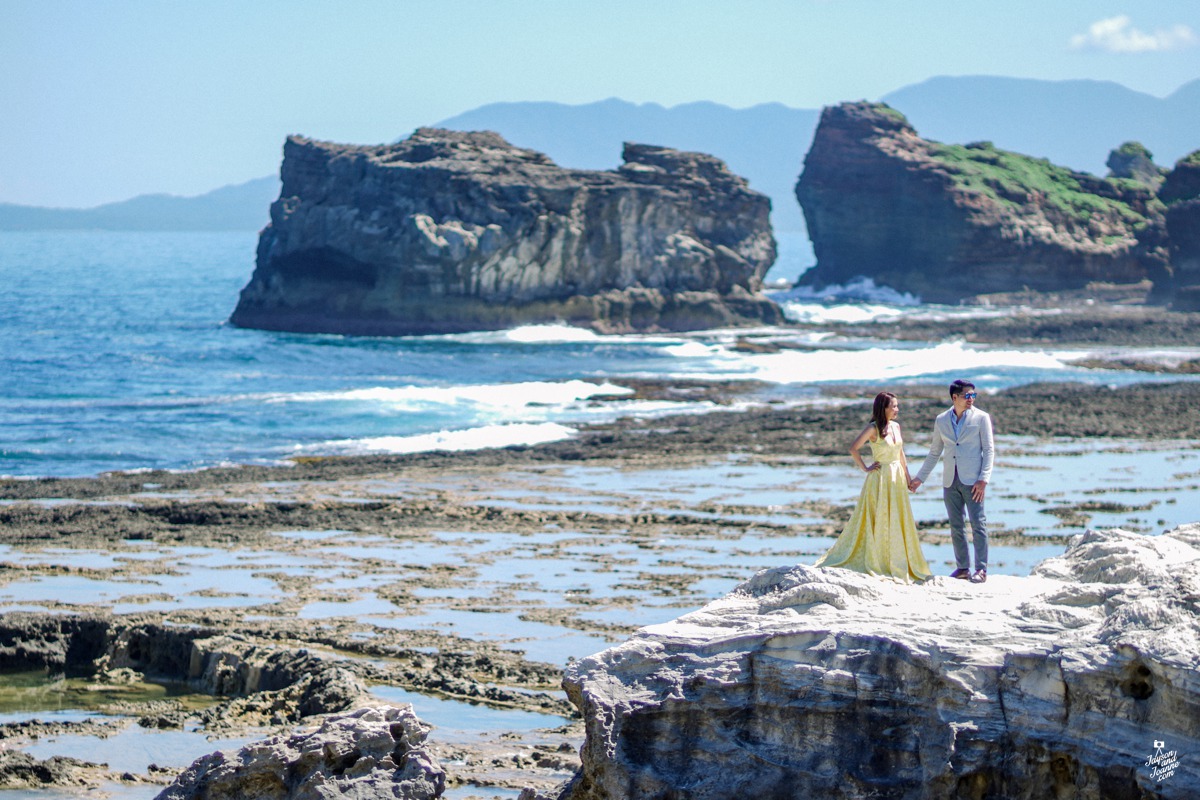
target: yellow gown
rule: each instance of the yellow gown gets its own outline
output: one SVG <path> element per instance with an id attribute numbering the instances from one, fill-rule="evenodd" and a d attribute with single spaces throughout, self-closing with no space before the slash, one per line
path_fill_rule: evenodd
<path id="1" fill-rule="evenodd" d="M 816 566 L 839 567 L 875 575 L 888 576 L 906 581 L 923 580 L 931 577 L 932 573 L 921 551 L 915 521 L 912 513 L 904 465 L 901 459 L 903 442 L 897 429 L 893 429 L 894 442 L 883 438 L 870 443 L 872 454 L 881 467 L 867 474 L 858 503 L 839 537 L 827 553 L 817 562 Z"/>

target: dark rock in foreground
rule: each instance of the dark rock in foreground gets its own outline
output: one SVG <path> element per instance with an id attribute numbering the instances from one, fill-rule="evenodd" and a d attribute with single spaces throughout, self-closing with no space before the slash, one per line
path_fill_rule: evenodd
<path id="1" fill-rule="evenodd" d="M 938 576 L 923 585 L 904 585 L 843 570 L 802 566 L 765 570 L 724 598 L 670 623 L 643 628 L 626 643 L 570 665 L 563 683 L 588 725 L 581 772 L 563 796 L 572 800 L 724 800 L 728 798 L 965 798 L 1002 800 L 1065 797 L 1081 800 L 1200 797 L 1200 669 L 1200 523 L 1154 537 L 1112 530 L 1075 536 L 1065 555 L 1042 562 L 1029 577 L 995 575 L 979 586 Z"/>
<path id="2" fill-rule="evenodd" d="M 627 143 L 621 169 L 604 172 L 562 169 L 538 152 L 516 148 L 495 134 L 422 129 L 400 144 L 373 147 L 332 144 L 291 136 L 285 146 L 280 199 L 271 206 L 271 223 L 260 235 L 256 270 L 230 320 L 236 325 L 263 329 L 372 335 L 430 334 L 504 328 L 522 324 L 564 322 L 603 331 L 680 330 L 782 321 L 780 309 L 759 293 L 762 277 L 775 259 L 775 242 L 769 227 L 769 201 L 711 156 Z"/>
<path id="3" fill-rule="evenodd" d="M 430 729 L 415 716 L 411 706 L 378 706 L 324 718 L 317 727 L 254 742 L 236 751 L 215 753 L 197 760 L 158 796 L 157 800 L 242 800 L 247 797 L 262 800 L 320 800 L 333 797 L 426 800 L 440 797 L 445 787 L 445 772 L 423 744 Z"/>
<path id="4" fill-rule="evenodd" d="M 1048 292 L 1082 289 L 1092 282 L 1125 283 L 1162 279 L 1162 259 L 1154 257 L 1157 240 L 1142 242 L 1139 235 L 1157 219 L 1162 209 L 1151 187 L 1133 180 L 1105 179 L 1060 167 L 1046 161 L 995 148 L 989 141 L 950 146 L 921 138 L 901 113 L 880 104 L 848 103 L 825 109 L 796 190 L 819 263 L 802 276 L 801 283 L 818 286 L 849 283 L 860 275 L 931 302 L 954 302 L 980 294 L 1029 290 Z"/>

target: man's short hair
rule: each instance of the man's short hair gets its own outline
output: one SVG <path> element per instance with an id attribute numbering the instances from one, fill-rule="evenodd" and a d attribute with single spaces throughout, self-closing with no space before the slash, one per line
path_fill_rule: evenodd
<path id="1" fill-rule="evenodd" d="M 949 388 L 949 393 L 952 398 L 957 395 L 961 395 L 968 389 L 975 389 L 975 385 L 971 382 L 959 379 L 952 382 Z"/>

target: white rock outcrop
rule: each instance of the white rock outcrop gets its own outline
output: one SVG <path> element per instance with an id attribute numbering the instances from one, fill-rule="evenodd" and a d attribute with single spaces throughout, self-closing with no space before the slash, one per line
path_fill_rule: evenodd
<path id="1" fill-rule="evenodd" d="M 1200 798 L 1200 523 L 1155 538 L 1123 531 L 1088 532 L 1073 539 L 1064 555 L 1044 561 L 1029 577 L 994 575 L 982 586 L 939 576 L 921 585 L 901 584 L 843 570 L 801 566 L 764 570 L 723 598 L 674 621 L 641 629 L 628 642 L 570 665 L 563 685 L 587 721 L 582 769 L 564 795 L 572 800 L 764 798 Z"/>

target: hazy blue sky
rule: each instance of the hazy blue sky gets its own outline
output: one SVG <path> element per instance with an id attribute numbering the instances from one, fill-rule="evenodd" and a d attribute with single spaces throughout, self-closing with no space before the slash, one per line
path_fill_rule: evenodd
<path id="1" fill-rule="evenodd" d="M 152 192 L 190 195 L 277 172 L 283 138 L 290 133 L 361 144 L 395 140 L 417 127 L 495 101 L 546 100 L 577 104 L 613 97 L 669 105 L 705 99 L 741 108 L 770 101 L 807 109 L 845 100 L 872 99 L 933 76 L 981 74 L 1052 79 L 1093 78 L 1163 97 L 1200 74 L 1200 2 L 1196 0 L 951 0 L 735 0 L 727 3 L 704 0 L 356 0 L 0 0 L 0 202 L 84 207 Z"/>

